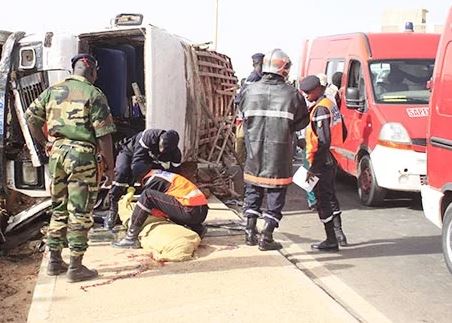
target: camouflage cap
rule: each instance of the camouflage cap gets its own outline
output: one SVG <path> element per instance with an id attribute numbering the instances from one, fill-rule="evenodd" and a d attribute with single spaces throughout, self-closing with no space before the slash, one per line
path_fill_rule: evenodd
<path id="1" fill-rule="evenodd" d="M 97 61 L 92 55 L 85 53 L 80 53 L 82 54 L 78 54 L 71 59 L 71 64 L 73 69 L 74 69 L 76 62 L 82 59 L 85 63 L 85 64 L 89 65 L 93 64 L 95 68 L 96 66 L 97 68 Z"/>

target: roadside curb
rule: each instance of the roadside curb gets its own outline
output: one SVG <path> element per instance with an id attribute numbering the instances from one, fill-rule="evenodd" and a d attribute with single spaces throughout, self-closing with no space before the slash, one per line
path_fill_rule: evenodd
<path id="1" fill-rule="evenodd" d="M 180 263 L 172 264 L 156 274 L 140 277 L 140 281 L 118 282 L 113 285 L 107 285 L 101 289 L 92 289 L 88 295 L 76 285 L 66 285 L 63 277 L 48 277 L 46 273 L 49 256 L 47 251 L 43 257 L 30 308 L 27 322 L 60 322 L 64 318 L 69 322 L 80 320 L 88 322 L 109 322 L 122 322 L 127 316 L 137 322 L 146 322 L 151 315 L 155 321 L 163 322 L 177 318 L 177 322 L 228 322 L 233 312 L 232 321 L 251 322 L 258 320 L 265 322 L 280 320 L 284 322 L 298 321 L 301 317 L 310 322 L 346 322 L 373 321 L 384 322 L 388 320 L 376 320 L 377 316 L 370 317 L 363 315 L 357 315 L 341 302 L 342 297 L 334 296 L 301 268 L 295 264 L 282 252 L 261 252 L 242 243 L 242 238 L 236 235 L 231 237 L 221 236 L 211 236 L 213 246 L 217 243 L 217 252 L 184 265 Z M 124 286 L 132 286 L 130 297 L 141 304 L 141 311 L 129 313 L 130 307 L 120 309 L 114 299 L 109 299 L 113 303 L 103 304 L 108 308 L 115 308 L 116 312 L 110 313 L 108 318 L 103 316 L 103 310 L 94 306 L 95 299 L 105 299 L 114 289 L 123 295 L 128 295 Z M 163 297 L 153 302 L 153 306 L 143 307 L 146 301 L 137 296 L 147 284 L 152 284 L 163 293 L 167 290 L 173 299 L 170 303 Z M 212 207 L 212 213 L 208 221 L 233 220 L 240 220 L 240 217 L 216 199 L 209 203 Z M 195 303 L 190 295 L 196 295 L 202 290 L 206 301 L 202 304 Z M 275 298 L 270 306 L 262 306 L 269 296 L 262 292 L 262 286 L 266 286 L 268 292 Z M 75 317 L 65 316 L 68 310 L 79 312 L 82 308 L 86 310 L 83 315 Z M 99 260 L 98 265 L 102 264 L 104 254 L 91 254 L 91 264 L 94 259 Z M 247 283 L 248 289 L 240 287 L 244 277 L 255 277 Z M 125 252 L 118 261 L 120 265 L 130 261 Z M 248 293 L 255 295 L 253 304 L 246 303 Z M 280 308 L 280 312 L 273 312 L 272 307 Z M 174 301 L 186 306 L 174 306 Z M 285 250 L 289 251 L 294 247 L 289 245 Z M 166 289 L 179 286 L 170 292 Z M 219 271 L 223 279 L 218 281 Z M 174 283 L 167 280 L 169 274 Z M 111 267 L 111 263 L 106 262 L 107 268 Z M 180 316 L 182 312 L 189 316 Z M 191 283 L 194 279 L 199 284 Z M 271 314 L 263 318 L 259 316 Z M 190 277 L 189 283 L 185 277 Z M 94 307 L 100 311 L 93 311 Z"/>
<path id="2" fill-rule="evenodd" d="M 312 280 L 312 281 L 335 301 L 360 322 L 369 322 L 388 323 L 392 321 L 376 308 L 359 295 L 318 261 L 297 244 L 290 242 L 285 242 L 291 240 L 283 233 L 277 233 L 285 238 L 280 240 L 282 240 L 283 248 L 280 252 L 287 259 Z M 292 254 L 297 254 L 295 262 Z"/>
<path id="3" fill-rule="evenodd" d="M 39 270 L 38 276 L 34 290 L 31 305 L 28 313 L 27 322 L 40 322 L 47 321 L 50 316 L 51 308 L 56 284 L 57 276 L 49 276 L 45 274 L 47 268 L 47 264 L 49 260 L 49 252 L 45 250 Z"/>

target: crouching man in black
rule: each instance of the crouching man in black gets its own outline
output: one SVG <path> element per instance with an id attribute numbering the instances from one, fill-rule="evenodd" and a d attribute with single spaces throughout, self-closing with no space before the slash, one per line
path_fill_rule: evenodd
<path id="1" fill-rule="evenodd" d="M 129 227 L 125 238 L 117 242 L 112 243 L 114 247 L 123 248 L 140 248 L 140 244 L 138 236 L 142 226 L 149 215 L 166 218 L 177 224 L 185 226 L 197 233 L 202 238 L 206 231 L 206 227 L 202 224 L 207 217 L 208 209 L 208 203 L 206 197 L 198 188 L 198 187 L 186 178 L 177 174 L 160 170 L 151 170 L 143 180 L 144 188 L 140 196 L 132 214 Z"/>

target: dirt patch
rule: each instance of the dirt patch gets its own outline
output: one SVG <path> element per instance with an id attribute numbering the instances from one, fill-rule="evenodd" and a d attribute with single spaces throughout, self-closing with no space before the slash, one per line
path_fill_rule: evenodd
<path id="1" fill-rule="evenodd" d="M 28 244 L 27 244 L 9 252 L 9 256 L 0 257 L 0 323 L 9 322 L 26 322 L 38 273 L 42 258 L 42 253 L 31 250 Z"/>

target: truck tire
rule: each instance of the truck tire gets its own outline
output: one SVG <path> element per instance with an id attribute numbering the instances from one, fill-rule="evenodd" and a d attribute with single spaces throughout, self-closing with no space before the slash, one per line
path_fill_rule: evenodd
<path id="1" fill-rule="evenodd" d="M 444 258 L 448 269 L 452 274 L 452 202 L 446 209 L 443 221 L 442 234 L 442 242 L 443 252 Z"/>
<path id="2" fill-rule="evenodd" d="M 373 169 L 371 160 L 369 155 L 365 155 L 359 160 L 358 173 L 358 178 L 357 182 L 358 186 L 358 193 L 361 203 L 366 206 L 376 206 L 382 203 L 386 194 L 386 189 L 379 187 L 376 178 L 375 173 Z"/>

